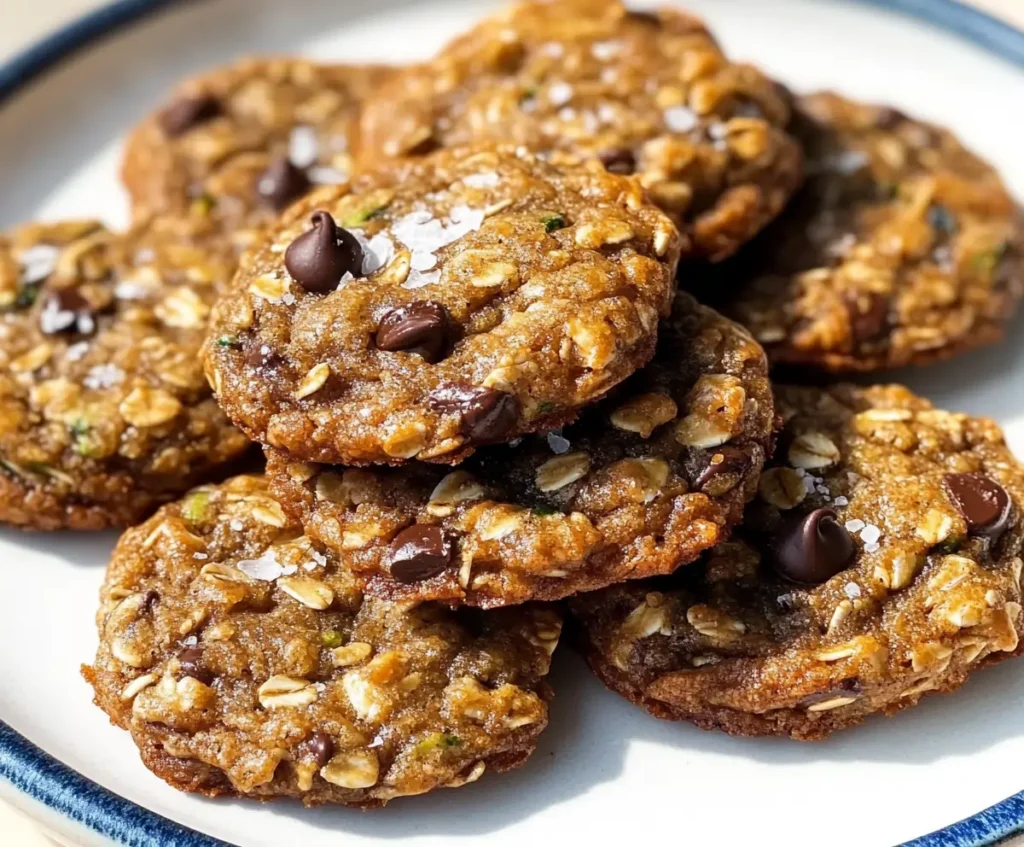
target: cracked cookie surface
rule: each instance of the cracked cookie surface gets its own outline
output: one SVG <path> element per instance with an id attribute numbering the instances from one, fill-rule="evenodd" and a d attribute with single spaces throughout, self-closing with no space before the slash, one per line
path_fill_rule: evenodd
<path id="1" fill-rule="evenodd" d="M 943 412 L 900 386 L 862 388 L 840 386 L 827 389 L 777 388 L 777 409 L 786 421 L 777 450 L 736 537 L 670 578 L 615 587 L 570 601 L 591 666 L 608 686 L 659 717 L 682 720 L 740 735 L 787 734 L 799 739 L 818 739 L 878 712 L 890 714 L 917 703 L 924 693 L 957 689 L 975 669 L 1016 654 L 1021 630 L 1021 545 L 1024 534 L 1024 470 L 1008 451 L 999 428 L 990 420 Z"/>
<path id="2" fill-rule="evenodd" d="M 179 790 L 254 798 L 297 797 L 308 805 L 335 803 L 365 807 L 379 806 L 395 798 L 473 782 L 486 771 L 503 771 L 525 762 L 547 722 L 550 691 L 545 679 L 562 626 L 557 610 L 533 605 L 484 615 L 475 610 L 452 611 L 438 604 L 402 605 L 363 597 L 350 574 L 333 554 L 307 538 L 270 495 L 264 478 L 250 476 L 195 490 L 121 538 L 105 577 L 98 617 L 100 643 L 94 667 L 83 669 L 100 705 L 114 723 L 130 731 L 147 767 Z"/>
<path id="3" fill-rule="evenodd" d="M 216 250 L 180 242 L 143 227 L 125 235 L 113 234 L 94 221 L 24 225 L 0 236 L 0 521 L 31 529 L 95 529 L 130 524 L 248 450 L 249 442 L 217 407 L 198 360 L 211 305 L 234 271 L 235 261 Z"/>
<path id="4" fill-rule="evenodd" d="M 729 62 L 701 21 L 680 11 L 634 12 L 611 0 L 560 0 L 521 3 L 485 20 L 447 46 L 434 60 L 398 72 L 366 107 L 362 117 L 358 159 L 366 162 L 486 139 L 508 141 L 539 150 L 556 162 L 595 158 L 617 173 L 636 173 L 654 201 L 671 214 L 687 238 L 684 255 L 723 259 L 779 213 L 801 178 L 801 155 L 797 145 L 784 129 L 790 114 L 786 95 L 755 67 Z"/>
<path id="5" fill-rule="evenodd" d="M 430 599 L 489 608 L 537 599 L 552 600 L 626 580 L 673 572 L 725 537 L 754 491 L 774 430 L 774 411 L 763 351 L 744 330 L 680 292 L 671 317 L 662 323 L 656 359 L 599 405 L 588 408 L 574 425 L 512 445 L 484 447 L 454 471 L 418 462 L 394 469 L 343 469 L 294 462 L 269 450 L 268 474 L 283 505 L 300 513 L 308 532 L 341 553 L 370 593 L 390 599 Z"/>
<path id="6" fill-rule="evenodd" d="M 648 361 L 654 352 L 659 317 L 669 313 L 681 237 L 667 216 L 647 201 L 637 181 L 593 167 L 555 167 L 521 148 L 483 146 L 440 152 L 423 159 L 390 163 L 337 189 L 324 189 L 291 209 L 269 233 L 215 311 L 206 354 L 208 372 L 226 413 L 252 437 L 297 459 L 339 464 L 400 463 L 415 459 L 451 465 L 481 446 L 566 423 Z"/>
<path id="7" fill-rule="evenodd" d="M 800 99 L 795 132 L 806 147 L 808 182 L 790 209 L 741 261 L 751 263 L 747 280 L 735 296 L 730 314 L 751 328 L 773 362 L 809 366 L 835 372 L 877 370 L 942 359 L 1001 338 L 1024 287 L 1024 218 L 995 171 L 945 129 L 915 120 L 891 108 L 861 104 L 831 93 L 820 93 Z"/>
<path id="8" fill-rule="evenodd" d="M 252 242 L 260 228 L 272 222 L 282 210 L 320 184 L 345 182 L 351 169 L 351 155 L 361 103 L 391 70 L 380 66 L 319 65 L 296 57 L 254 57 L 214 70 L 180 84 L 160 110 L 141 123 L 128 138 L 121 175 L 130 194 L 135 220 L 168 214 L 181 225 L 208 231 L 233 242 L 240 249 Z"/>

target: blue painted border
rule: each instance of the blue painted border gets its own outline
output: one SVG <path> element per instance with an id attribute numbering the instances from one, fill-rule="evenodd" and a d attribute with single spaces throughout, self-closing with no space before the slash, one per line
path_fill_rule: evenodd
<path id="1" fill-rule="evenodd" d="M 199 834 L 111 793 L 51 757 L 0 721 L 0 777 L 42 804 L 123 847 L 231 847 L 224 842 Z M 52 68 L 83 49 L 165 7 L 187 0 L 116 0 L 58 30 L 0 67 L 0 104 Z M 861 3 L 901 12 L 951 32 L 1024 69 L 1024 33 L 1004 22 L 954 0 L 854 0 Z M 1024 791 L 972 817 L 907 843 L 904 847 L 989 847 L 1024 830 Z"/>
<path id="2" fill-rule="evenodd" d="M 195 832 L 124 799 L 92 782 L 40 750 L 5 724 L 0 721 L 0 778 L 5 779 L 21 792 L 65 817 L 90 829 L 114 843 L 128 847 L 231 847 L 227 843 Z"/>

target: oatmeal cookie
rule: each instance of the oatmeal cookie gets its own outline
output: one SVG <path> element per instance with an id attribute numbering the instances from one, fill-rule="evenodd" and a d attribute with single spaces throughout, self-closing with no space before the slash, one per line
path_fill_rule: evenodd
<path id="1" fill-rule="evenodd" d="M 416 462 L 394 470 L 342 469 L 292 462 L 271 451 L 268 471 L 275 491 L 286 507 L 298 509 L 308 532 L 339 552 L 372 594 L 391 599 L 428 599 L 491 608 L 533 599 L 552 600 L 619 582 L 671 572 L 725 538 L 753 493 L 774 431 L 774 412 L 763 351 L 744 330 L 679 293 L 672 317 L 663 323 L 656 360 L 603 403 L 589 408 L 572 427 L 523 439 L 518 445 L 485 447 L 454 471 Z"/>
<path id="2" fill-rule="evenodd" d="M 100 644 L 94 666 L 83 671 L 95 690 L 96 702 L 115 724 L 130 731 L 146 766 L 177 789 L 211 795 L 234 795 L 260 799 L 295 796 L 308 805 L 335 803 L 365 807 L 380 806 L 392 799 L 473 782 L 485 771 L 504 771 L 525 762 L 546 724 L 551 693 L 545 679 L 562 624 L 557 610 L 533 605 L 485 615 L 474 609 L 454 611 L 438 604 L 400 605 L 364 597 L 336 556 L 307 537 L 269 494 L 264 478 L 250 476 L 195 490 L 121 538 L 106 575 L 98 618 Z"/>
<path id="3" fill-rule="evenodd" d="M 505 441 L 567 422 L 649 360 L 654 351 L 659 317 L 669 313 L 681 237 L 666 215 L 647 202 L 637 181 L 593 167 L 557 167 L 520 148 L 485 146 L 439 152 L 427 158 L 389 163 L 343 187 L 323 190 L 291 209 L 268 235 L 215 312 L 206 351 L 208 371 L 224 409 L 253 439 L 288 453 L 293 459 L 342 464 L 402 463 L 412 458 L 451 465 L 469 456 L 478 445 Z"/>
<path id="4" fill-rule="evenodd" d="M 453 42 L 433 60 L 397 73 L 365 107 L 357 156 L 363 162 L 488 139 L 524 144 L 560 162 L 597 158 L 615 173 L 636 173 L 654 201 L 671 215 L 688 238 L 684 255 L 723 259 L 779 213 L 801 178 L 801 151 L 784 129 L 790 117 L 787 93 L 754 67 L 729 62 L 700 20 L 670 7 L 655 13 L 629 11 L 615 0 L 558 0 L 520 3 L 488 19 Z"/>
<path id="5" fill-rule="evenodd" d="M 198 358 L 211 306 L 234 269 L 234 260 L 213 250 L 162 237 L 144 228 L 116 236 L 93 221 L 25 225 L 0 236 L 0 521 L 27 528 L 91 530 L 134 523 L 156 506 L 184 492 L 210 472 L 241 455 L 250 444 L 217 407 Z"/>
<path id="6" fill-rule="evenodd" d="M 273 220 L 280 211 L 310 191 L 318 183 L 340 183 L 347 179 L 360 104 L 390 71 L 386 67 L 319 65 L 295 57 L 249 58 L 180 84 L 163 107 L 135 129 L 128 141 L 121 174 L 131 197 L 135 220 L 147 219 L 154 213 L 223 233 L 241 248 L 254 240 L 256 230 Z"/>
<path id="7" fill-rule="evenodd" d="M 964 148 L 948 130 L 914 120 L 893 109 L 859 104 L 830 93 L 819 93 L 800 100 L 796 132 L 805 145 L 810 178 L 792 209 L 751 249 L 749 281 L 735 297 L 731 314 L 751 328 L 774 362 L 810 366 L 834 372 L 869 371 L 937 360 L 1000 339 L 1021 295 L 1024 276 L 1024 225 L 1021 214 L 994 169 Z"/>
<path id="8" fill-rule="evenodd" d="M 607 685 L 659 717 L 682 720 L 740 735 L 784 735 L 813 740 L 858 723 L 875 711 L 890 714 L 917 703 L 925 692 L 956 690 L 977 667 L 1017 654 L 1021 627 L 1021 546 L 1024 533 L 1024 469 L 1013 459 L 993 421 L 939 411 L 904 388 L 839 386 L 828 389 L 778 388 L 777 407 L 786 422 L 772 466 L 761 477 L 758 498 L 749 507 L 737 540 L 718 546 L 701 562 L 666 579 L 616 587 L 571 601 L 591 666 Z"/>

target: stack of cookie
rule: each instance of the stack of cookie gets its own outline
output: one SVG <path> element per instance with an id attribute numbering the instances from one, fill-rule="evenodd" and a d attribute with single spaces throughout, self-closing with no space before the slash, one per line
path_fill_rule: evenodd
<path id="1" fill-rule="evenodd" d="M 1024 474 L 991 421 L 940 411 L 900 386 L 820 385 L 829 375 L 937 360 L 998 337 L 1021 293 L 1024 225 L 997 175 L 944 130 L 827 93 L 798 98 L 754 68 L 729 61 L 702 22 L 680 11 L 631 12 L 614 0 L 532 0 L 484 21 L 423 64 L 403 69 L 327 67 L 289 59 L 252 60 L 189 82 L 130 138 L 123 171 L 137 222 L 126 235 L 87 223 L 26 226 L 0 242 L 0 462 L 0 518 L 42 530 L 130 525 L 109 566 L 99 609 L 100 650 L 86 674 L 110 719 L 130 731 L 148 768 L 181 790 L 369 806 L 511 768 L 527 759 L 547 721 L 549 663 L 567 613 L 593 669 L 608 686 L 654 714 L 743 735 L 780 734 L 812 739 L 960 685 L 972 670 L 1018 652 Z M 265 449 L 266 471 L 188 490 L 241 458 L 252 440 Z M 790 386 L 770 383 L 769 363 L 789 367 Z"/>

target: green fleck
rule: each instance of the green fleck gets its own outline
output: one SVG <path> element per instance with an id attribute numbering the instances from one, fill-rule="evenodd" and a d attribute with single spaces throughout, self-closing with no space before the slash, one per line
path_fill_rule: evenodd
<path id="1" fill-rule="evenodd" d="M 567 224 L 565 217 L 559 213 L 546 215 L 541 218 L 541 221 L 544 225 L 547 233 L 551 233 L 565 228 Z"/>
<path id="2" fill-rule="evenodd" d="M 190 213 L 195 216 L 200 217 L 205 217 L 209 215 L 215 204 L 214 198 L 208 194 L 203 194 L 193 199 L 190 208 Z"/>
<path id="3" fill-rule="evenodd" d="M 940 555 L 948 555 L 956 552 L 963 544 L 965 540 L 964 536 L 950 535 L 947 539 L 931 548 L 932 553 Z"/>
<path id="4" fill-rule="evenodd" d="M 971 260 L 971 267 L 989 277 L 994 272 L 1008 252 L 1009 246 L 1007 242 L 1003 242 L 995 247 L 985 251 L 980 252 L 974 255 Z"/>
<path id="5" fill-rule="evenodd" d="M 336 630 L 328 630 L 321 633 L 321 641 L 324 646 L 328 648 L 335 648 L 341 645 L 343 638 L 342 633 Z"/>
<path id="6" fill-rule="evenodd" d="M 36 301 L 39 295 L 41 288 L 41 283 L 25 284 L 21 287 L 14 302 L 15 309 L 23 309 L 31 307 Z"/>
<path id="7" fill-rule="evenodd" d="M 181 510 L 182 516 L 188 521 L 192 523 L 200 522 L 204 519 L 210 498 L 209 492 L 203 491 L 196 491 L 187 496 L 183 502 Z"/>
<path id="8" fill-rule="evenodd" d="M 222 335 L 216 339 L 216 346 L 224 348 L 231 348 L 239 346 L 239 340 L 236 336 L 230 335 Z"/>
<path id="9" fill-rule="evenodd" d="M 69 425 L 69 431 L 73 436 L 73 449 L 76 454 L 83 457 L 88 458 L 94 453 L 95 446 L 89 436 L 92 428 L 87 420 L 79 418 L 72 421 Z"/>
<path id="10" fill-rule="evenodd" d="M 545 401 L 538 404 L 537 409 L 538 413 L 543 415 L 548 414 L 554 411 L 556 407 L 554 403 L 549 401 Z"/>
<path id="11" fill-rule="evenodd" d="M 386 210 L 387 204 L 383 205 L 368 205 L 342 218 L 341 223 L 344 228 L 357 228 L 378 217 Z"/>
<path id="12" fill-rule="evenodd" d="M 879 201 L 890 201 L 896 198 L 899 193 L 899 183 L 891 181 L 881 181 L 876 183 L 876 194 Z"/>
<path id="13" fill-rule="evenodd" d="M 532 510 L 533 514 L 540 517 L 543 517 L 555 514 L 559 511 L 558 510 L 545 504 L 541 504 L 533 507 Z"/>
<path id="14" fill-rule="evenodd" d="M 444 751 L 462 746 L 462 739 L 456 736 L 440 732 L 435 732 L 417 744 L 413 751 L 420 755 L 425 755 L 437 750 Z"/>
<path id="15" fill-rule="evenodd" d="M 536 98 L 539 92 L 539 88 L 536 86 L 530 86 L 525 88 L 519 98 L 519 104 L 522 105 Z"/>

